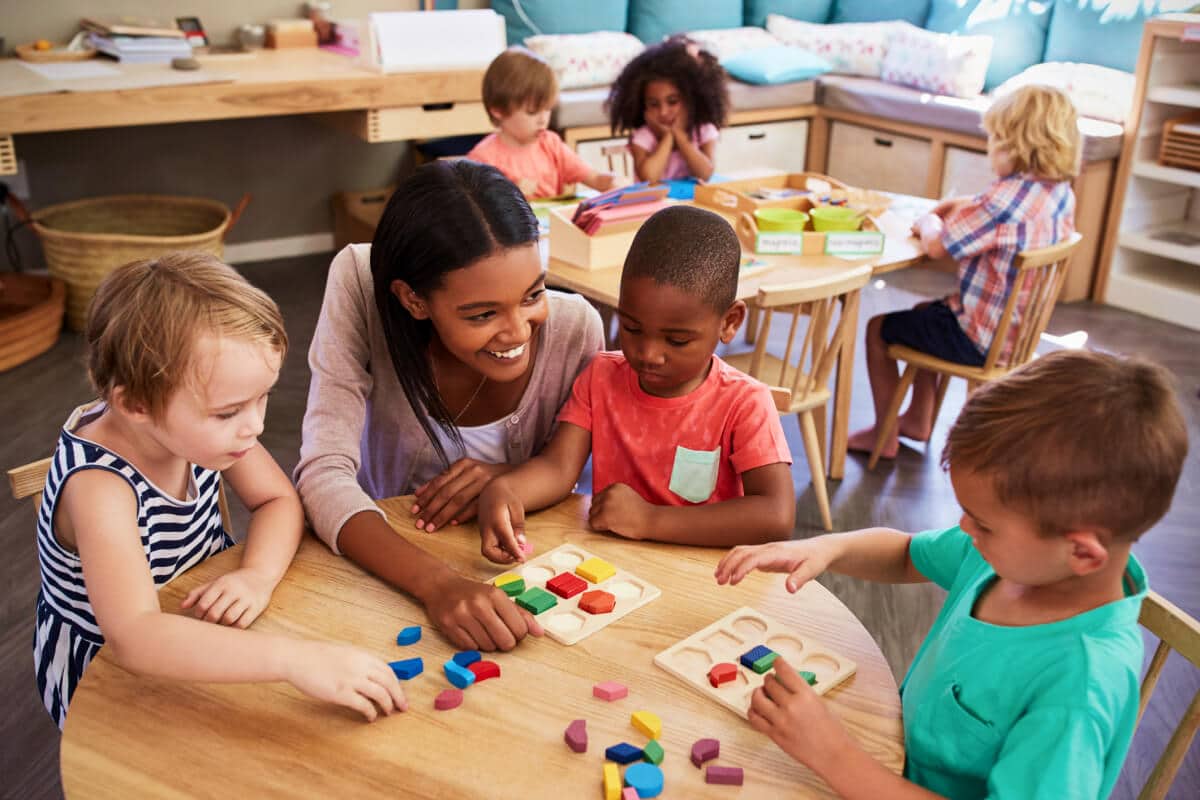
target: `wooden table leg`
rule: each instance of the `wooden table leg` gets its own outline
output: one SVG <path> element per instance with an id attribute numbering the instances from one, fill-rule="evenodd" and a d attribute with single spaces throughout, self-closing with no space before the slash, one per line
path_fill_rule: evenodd
<path id="1" fill-rule="evenodd" d="M 842 313 L 847 316 L 846 333 L 839 353 L 835 379 L 834 404 L 828 463 L 828 477 L 837 480 L 844 478 L 845 461 L 847 453 L 849 418 L 854 370 L 854 358 L 858 330 L 859 294 L 855 292 L 843 306 Z"/>

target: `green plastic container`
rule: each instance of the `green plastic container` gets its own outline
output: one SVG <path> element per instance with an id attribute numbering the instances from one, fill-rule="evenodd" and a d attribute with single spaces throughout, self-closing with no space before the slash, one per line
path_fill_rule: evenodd
<path id="1" fill-rule="evenodd" d="M 844 206 L 823 206 L 812 209 L 811 214 L 814 230 L 819 232 L 840 231 L 856 231 L 860 229 L 864 218 L 861 211 Z"/>
<path id="2" fill-rule="evenodd" d="M 755 211 L 754 215 L 759 231 L 764 232 L 777 232 L 798 233 L 804 230 L 809 218 L 807 214 L 796 209 L 780 208 L 766 208 Z"/>

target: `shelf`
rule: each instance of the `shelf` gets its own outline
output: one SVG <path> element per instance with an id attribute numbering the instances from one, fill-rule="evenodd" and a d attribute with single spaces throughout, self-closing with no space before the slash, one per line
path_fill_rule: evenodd
<path id="1" fill-rule="evenodd" d="M 1163 166 L 1155 162 L 1149 161 L 1135 161 L 1132 168 L 1133 174 L 1145 178 L 1196 188 L 1200 188 L 1200 171 Z"/>
<path id="2" fill-rule="evenodd" d="M 1118 242 L 1121 247 L 1200 266 L 1200 223 L 1178 222 L 1138 231 L 1124 231 L 1120 233 Z"/>
<path id="3" fill-rule="evenodd" d="M 1166 85 L 1152 88 L 1148 91 L 1146 96 L 1149 101 L 1171 105 L 1200 108 L 1200 85 L 1192 84 L 1172 86 Z"/>
<path id="4" fill-rule="evenodd" d="M 1168 268 L 1169 261 L 1147 271 L 1136 271 L 1128 272 L 1116 267 L 1110 275 L 1105 300 L 1107 304 L 1133 311 L 1194 330 L 1200 330 L 1200 273 L 1194 275 L 1186 274 L 1194 271 L 1192 267 L 1174 264 L 1174 269 Z"/>

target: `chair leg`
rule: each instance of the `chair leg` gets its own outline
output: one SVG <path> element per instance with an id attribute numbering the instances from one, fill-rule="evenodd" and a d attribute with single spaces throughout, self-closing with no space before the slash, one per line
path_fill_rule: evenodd
<path id="1" fill-rule="evenodd" d="M 746 318 L 743 324 L 745 326 L 744 337 L 747 345 L 751 345 L 755 344 L 756 337 L 759 321 L 760 309 L 755 304 L 747 304 Z"/>
<path id="2" fill-rule="evenodd" d="M 801 432 L 810 469 L 813 487 L 817 500 L 825 531 L 833 531 L 822 453 L 817 435 L 816 426 L 811 411 L 806 411 L 799 414 Z"/>
<path id="3" fill-rule="evenodd" d="M 969 397 L 977 389 L 982 385 L 982 382 L 968 379 L 967 384 L 967 396 Z"/>
<path id="4" fill-rule="evenodd" d="M 900 379 L 883 420 L 877 421 L 878 428 L 876 444 L 868 462 L 868 469 L 872 471 L 878 462 L 884 444 L 894 431 L 898 423 L 900 407 L 916 376 L 917 370 L 914 365 L 908 363 Z"/>
<path id="5" fill-rule="evenodd" d="M 823 405 L 811 409 L 812 415 L 820 452 L 822 453 L 822 458 L 826 458 L 827 448 L 827 426 L 826 419 L 827 407 Z"/>
<path id="6" fill-rule="evenodd" d="M 936 425 L 951 379 L 950 375 L 939 375 L 938 384 L 932 418 L 932 424 Z"/>

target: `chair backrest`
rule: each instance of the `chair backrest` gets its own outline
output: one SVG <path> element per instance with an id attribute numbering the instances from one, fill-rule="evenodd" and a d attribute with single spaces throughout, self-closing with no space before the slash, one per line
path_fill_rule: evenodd
<path id="1" fill-rule="evenodd" d="M 1015 266 L 1017 275 L 1010 288 L 1000 321 L 983 366 L 986 371 L 1000 366 L 1014 368 L 1027 363 L 1031 359 L 1050 318 L 1066 276 L 1070 256 L 1083 238 L 1076 231 L 1066 240 L 1044 248 L 1023 251 L 1017 255 Z M 1006 358 L 1004 352 L 1006 343 L 1011 337 L 1014 341 L 1012 349 Z M 1009 332 L 1018 313 L 1020 317 L 1016 322 L 1015 332 Z"/>
<path id="2" fill-rule="evenodd" d="M 856 335 L 850 326 L 856 318 L 861 289 L 870 279 L 873 270 L 868 264 L 857 268 L 801 282 L 760 287 L 754 303 L 762 312 L 748 373 L 772 387 L 777 407 L 784 412 L 801 403 L 816 389 L 826 386 L 846 336 Z M 777 372 L 766 368 L 766 349 L 773 317 L 777 313 L 791 314 L 791 321 L 785 352 Z M 801 343 L 796 346 L 800 317 L 806 315 L 810 318 Z"/>
<path id="3" fill-rule="evenodd" d="M 1195 667 L 1200 669 L 1200 622 L 1156 593 L 1150 590 L 1142 604 L 1139 622 L 1160 639 L 1141 687 L 1138 718 L 1140 722 L 1170 651 L 1175 650 Z M 1200 725 L 1200 690 L 1193 699 L 1139 795 L 1139 800 L 1160 800 L 1165 797 Z"/>
<path id="4" fill-rule="evenodd" d="M 620 142 L 601 146 L 601 155 L 607 160 L 608 171 L 616 175 L 633 179 L 634 168 L 632 154 L 626 142 Z"/>

